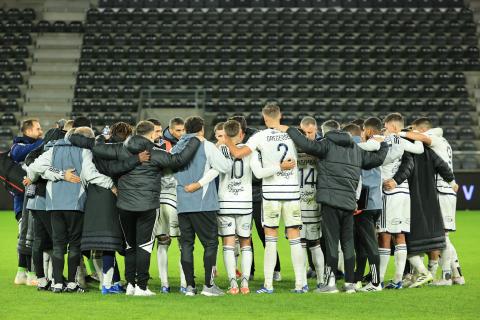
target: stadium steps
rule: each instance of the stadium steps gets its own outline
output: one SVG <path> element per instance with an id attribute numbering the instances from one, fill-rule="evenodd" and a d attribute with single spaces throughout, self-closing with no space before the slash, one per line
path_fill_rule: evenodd
<path id="1" fill-rule="evenodd" d="M 26 101 L 24 105 L 24 113 L 30 117 L 39 114 L 42 116 L 42 124 L 46 125 L 56 119 L 65 117 L 67 113 L 71 112 L 71 102 L 74 95 L 75 75 L 78 70 L 78 60 L 80 56 L 80 50 L 82 39 L 80 34 L 45 33 L 38 36 L 36 43 L 36 47 L 33 53 L 33 62 L 31 67 L 32 75 L 30 76 L 28 90 L 26 94 Z"/>
<path id="2" fill-rule="evenodd" d="M 71 21 L 85 21 L 85 13 L 90 5 L 90 0 L 77 0 L 73 1 L 65 0 L 46 0 L 44 6 L 42 14 L 44 20 L 53 21 L 59 20 L 68 22 Z"/>

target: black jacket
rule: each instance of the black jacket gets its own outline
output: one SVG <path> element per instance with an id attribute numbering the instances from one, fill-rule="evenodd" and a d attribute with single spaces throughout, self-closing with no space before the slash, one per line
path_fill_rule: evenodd
<path id="1" fill-rule="evenodd" d="M 123 252 L 124 248 L 124 243 L 117 210 L 116 205 L 117 199 L 111 191 L 94 184 L 89 184 L 87 190 L 87 197 L 86 201 L 81 246 L 82 251 L 94 250 Z M 110 177 L 115 181 L 122 175 L 134 169 L 140 163 L 137 155 L 132 155 L 124 160 L 106 160 L 96 157 L 92 158 L 95 165 L 99 172 Z M 96 139 L 96 144 L 120 142 L 112 136 L 108 141 Z"/>
<path id="2" fill-rule="evenodd" d="M 414 169 L 408 180 L 410 192 L 411 204 L 411 225 L 410 232 L 406 236 L 408 250 L 409 254 L 414 254 L 428 252 L 445 248 L 445 234 L 442 216 L 440 206 L 438 200 L 438 192 L 436 186 L 436 175 L 439 174 L 446 182 L 450 182 L 454 180 L 454 176 L 447 163 L 442 160 L 434 151 L 426 147 L 424 153 L 412 156 L 414 163 Z"/>
<path id="3" fill-rule="evenodd" d="M 404 153 L 402 157 L 401 163 L 398 170 L 393 177 L 393 178 L 397 185 L 399 185 L 408 179 L 412 173 L 414 169 L 414 162 L 412 154 L 408 152 L 404 152 Z"/>
<path id="4" fill-rule="evenodd" d="M 317 141 L 312 141 L 308 139 L 295 128 L 289 128 L 287 132 L 298 147 L 304 152 L 318 158 L 318 171 L 316 189 L 316 198 L 317 202 L 333 207 L 352 211 L 356 209 L 356 191 L 361 173 L 361 169 L 371 169 L 382 164 L 386 156 L 388 149 L 387 144 L 382 142 L 380 150 L 376 152 L 368 152 L 359 148 L 348 133 L 341 131 L 331 131 L 326 134 L 324 139 Z"/>
<path id="5" fill-rule="evenodd" d="M 70 142 L 75 146 L 91 148 L 94 156 L 98 158 L 113 160 L 124 160 L 147 149 L 151 154 L 150 161 L 143 163 L 127 173 L 119 177 L 117 188 L 119 192 L 118 194 L 117 207 L 124 210 L 139 212 L 159 208 L 159 199 L 161 183 L 162 168 L 168 168 L 177 169 L 182 167 L 188 163 L 194 155 L 200 144 L 199 139 L 191 139 L 184 150 L 181 153 L 173 155 L 162 150 L 151 141 L 141 136 L 136 135 L 129 138 L 123 143 L 111 144 L 103 144 L 92 146 L 92 141 L 78 135 L 71 135 Z"/>

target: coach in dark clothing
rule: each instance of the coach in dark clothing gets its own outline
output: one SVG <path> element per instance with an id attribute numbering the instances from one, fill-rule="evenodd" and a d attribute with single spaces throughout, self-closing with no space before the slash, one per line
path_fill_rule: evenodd
<path id="1" fill-rule="evenodd" d="M 326 251 L 326 273 L 329 277 L 327 286 L 318 288 L 318 292 L 338 292 L 334 282 L 338 263 L 338 243 L 340 239 L 344 255 L 346 290 L 354 293 L 354 271 L 355 263 L 353 237 L 353 212 L 356 208 L 356 192 L 359 182 L 361 169 L 369 169 L 382 165 L 388 150 L 387 144 L 382 142 L 380 149 L 376 152 L 367 152 L 359 148 L 347 132 L 340 131 L 340 126 L 337 121 L 329 120 L 321 126 L 324 138 L 319 141 L 309 140 L 296 129 L 283 126 L 277 129 L 288 133 L 297 146 L 305 152 L 318 158 L 318 171 L 316 189 L 316 201 L 322 204 L 322 232 L 325 237 Z"/>
<path id="2" fill-rule="evenodd" d="M 454 181 L 454 175 L 447 163 L 440 158 L 431 148 L 425 148 L 425 152 L 420 155 L 413 155 L 414 168 L 412 173 L 408 178 L 411 200 L 411 231 L 406 237 L 407 242 L 408 254 L 411 255 L 444 249 L 446 244 L 445 241 L 445 235 L 440 206 L 438 200 L 438 195 L 436 187 L 436 175 L 438 174 L 448 183 Z"/>
<path id="3" fill-rule="evenodd" d="M 162 150 L 153 142 L 154 124 L 148 121 L 141 121 L 136 127 L 136 134 L 128 139 L 122 144 L 111 144 L 95 145 L 92 150 L 95 157 L 113 160 L 124 160 L 145 150 L 149 151 L 151 156 L 150 160 L 118 178 L 118 193 L 117 204 L 120 214 L 120 220 L 127 246 L 125 257 L 125 276 L 128 283 L 127 294 L 132 295 L 153 295 L 154 293 L 147 289 L 149 275 L 150 257 L 154 241 L 153 229 L 156 219 L 156 211 L 159 207 L 159 202 L 162 168 L 168 168 L 177 169 L 187 164 L 193 156 L 200 144 L 199 139 L 192 139 L 181 153 L 173 155 Z M 73 144 L 82 146 L 82 139 L 77 140 L 73 135 L 71 139 Z"/>

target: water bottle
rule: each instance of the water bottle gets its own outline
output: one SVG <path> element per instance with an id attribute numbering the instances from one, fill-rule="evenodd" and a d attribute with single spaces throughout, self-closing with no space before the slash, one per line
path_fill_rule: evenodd
<path id="1" fill-rule="evenodd" d="M 102 133 L 102 135 L 107 136 L 110 134 L 110 129 L 108 125 L 107 125 L 103 128 Z"/>

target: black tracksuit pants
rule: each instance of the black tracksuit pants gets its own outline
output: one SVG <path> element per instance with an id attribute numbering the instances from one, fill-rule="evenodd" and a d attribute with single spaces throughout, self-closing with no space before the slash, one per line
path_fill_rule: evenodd
<path id="1" fill-rule="evenodd" d="M 379 282 L 379 265 L 380 261 L 379 257 L 377 236 L 375 230 L 375 222 L 381 213 L 381 210 L 364 210 L 362 213 L 354 216 L 354 238 L 356 257 L 355 281 L 361 281 L 365 272 L 366 261 L 368 259 L 370 266 L 370 270 L 372 278 L 372 283 L 377 286 Z"/>
<path id="2" fill-rule="evenodd" d="M 204 248 L 204 257 L 203 255 L 205 274 L 205 285 L 210 286 L 214 284 L 214 276 L 216 265 L 216 260 L 218 248 L 218 237 L 217 214 L 216 210 L 203 212 L 179 213 L 178 216 L 180 232 L 181 256 L 181 261 L 187 284 L 195 288 L 194 271 L 194 259 L 193 255 L 195 239 L 195 235 L 197 235 Z"/>
<path id="3" fill-rule="evenodd" d="M 31 210 L 33 218 L 34 228 L 34 239 L 32 249 L 32 257 L 35 270 L 37 278 L 41 278 L 45 277 L 43 262 L 43 252 L 52 248 L 52 234 L 51 213 L 43 210 Z"/>
<path id="4" fill-rule="evenodd" d="M 144 291 L 147 287 L 149 276 L 150 258 L 154 243 L 154 238 L 153 231 L 155 223 L 157 220 L 157 213 L 156 209 L 137 212 L 123 210 L 119 209 L 121 226 L 123 231 L 126 242 L 125 263 L 125 277 L 128 283 L 139 286 Z"/>
<path id="5" fill-rule="evenodd" d="M 84 213 L 77 211 L 50 211 L 51 217 L 53 252 L 53 272 L 55 283 L 63 283 L 64 256 L 67 251 L 67 245 L 68 247 L 68 273 L 67 282 L 75 282 L 75 278 L 78 266 L 79 266 L 81 257 L 81 252 L 80 248 L 83 225 Z"/>
<path id="6" fill-rule="evenodd" d="M 353 215 L 353 211 L 341 209 L 322 204 L 322 232 L 325 240 L 326 252 L 326 270 L 333 272 L 336 276 L 338 265 L 338 246 L 339 240 L 344 255 L 345 277 L 345 282 L 354 283 L 355 256 L 354 251 Z"/>

